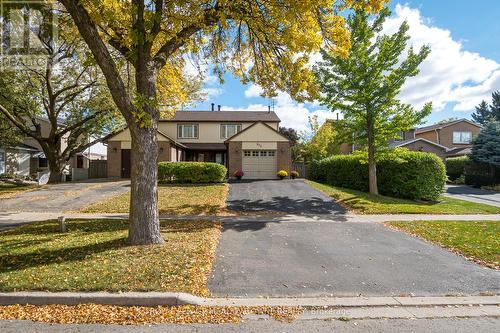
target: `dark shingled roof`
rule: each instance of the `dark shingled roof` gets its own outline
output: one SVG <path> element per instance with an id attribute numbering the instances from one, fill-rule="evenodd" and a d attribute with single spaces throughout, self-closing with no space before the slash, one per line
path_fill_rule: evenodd
<path id="1" fill-rule="evenodd" d="M 184 143 L 183 145 L 187 148 L 193 150 L 225 150 L 227 149 L 225 144 L 223 143 Z"/>
<path id="2" fill-rule="evenodd" d="M 173 122 L 187 122 L 191 121 L 214 122 L 254 122 L 258 121 L 269 122 L 280 122 L 280 120 L 276 113 L 267 111 L 177 111 L 172 119 L 163 119 L 160 121 Z"/>

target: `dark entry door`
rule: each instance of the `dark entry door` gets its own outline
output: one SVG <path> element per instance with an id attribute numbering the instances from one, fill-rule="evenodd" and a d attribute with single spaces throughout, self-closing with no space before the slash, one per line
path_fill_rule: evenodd
<path id="1" fill-rule="evenodd" d="M 130 178 L 131 162 L 130 153 L 131 155 L 131 150 L 129 149 L 122 149 L 121 152 L 121 177 L 124 178 Z"/>

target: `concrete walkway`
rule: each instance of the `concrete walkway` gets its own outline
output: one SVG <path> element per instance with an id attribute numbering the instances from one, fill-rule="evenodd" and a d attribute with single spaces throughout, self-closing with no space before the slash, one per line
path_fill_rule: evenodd
<path id="1" fill-rule="evenodd" d="M 37 214 L 40 212 L 50 212 L 77 211 L 82 208 L 104 199 L 130 191 L 130 182 L 125 180 L 114 181 L 110 181 L 106 179 L 99 179 L 80 182 L 67 182 L 51 185 L 45 185 L 39 189 L 32 191 L 22 192 L 12 198 L 0 199 L 0 214 L 8 212 L 32 212 Z"/>
<path id="2" fill-rule="evenodd" d="M 322 222 L 326 223 L 330 222 L 335 223 L 353 222 L 360 223 L 380 223 L 392 221 L 411 221 L 440 220 L 447 221 L 451 220 L 474 221 L 500 221 L 500 214 L 443 215 L 419 214 L 396 214 L 364 215 L 346 214 L 344 215 L 267 215 L 233 216 L 193 215 L 163 215 L 159 218 L 166 220 L 172 219 L 177 220 L 215 220 L 227 223 L 259 222 L 268 223 L 301 223 Z M 112 213 L 90 214 L 85 213 L 59 212 L 0 212 L 0 229 L 16 227 L 28 223 L 56 219 L 60 216 L 64 216 L 69 219 L 104 219 L 108 218 L 121 219 L 128 219 L 128 214 Z"/>
<path id="3" fill-rule="evenodd" d="M 443 194 L 446 196 L 458 199 L 472 202 L 485 204 L 493 206 L 500 207 L 500 193 L 492 191 L 475 188 L 465 185 L 446 185 L 446 192 Z"/>

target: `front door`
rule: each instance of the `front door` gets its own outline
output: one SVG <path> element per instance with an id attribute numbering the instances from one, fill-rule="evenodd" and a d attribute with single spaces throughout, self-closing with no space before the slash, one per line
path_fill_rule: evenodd
<path id="1" fill-rule="evenodd" d="M 130 178 L 131 162 L 131 150 L 129 149 L 122 149 L 121 152 L 121 177 L 124 178 Z"/>

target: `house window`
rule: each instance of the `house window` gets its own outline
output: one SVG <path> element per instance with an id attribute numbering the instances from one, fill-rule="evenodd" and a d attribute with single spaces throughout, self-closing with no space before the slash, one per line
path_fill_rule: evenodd
<path id="1" fill-rule="evenodd" d="M 226 139 L 231 137 L 235 134 L 241 131 L 241 124 L 221 124 L 220 129 L 221 140 L 222 139 Z"/>
<path id="2" fill-rule="evenodd" d="M 5 173 L 5 151 L 0 151 L 0 174 Z"/>
<path id="3" fill-rule="evenodd" d="M 453 132 L 453 144 L 470 144 L 472 141 L 472 132 Z"/>
<path id="4" fill-rule="evenodd" d="M 38 167 L 41 168 L 47 168 L 48 166 L 48 162 L 47 158 L 39 158 L 38 161 Z"/>
<path id="5" fill-rule="evenodd" d="M 197 139 L 198 137 L 198 124 L 179 124 L 178 127 L 178 135 L 177 135 L 179 139 Z"/>

